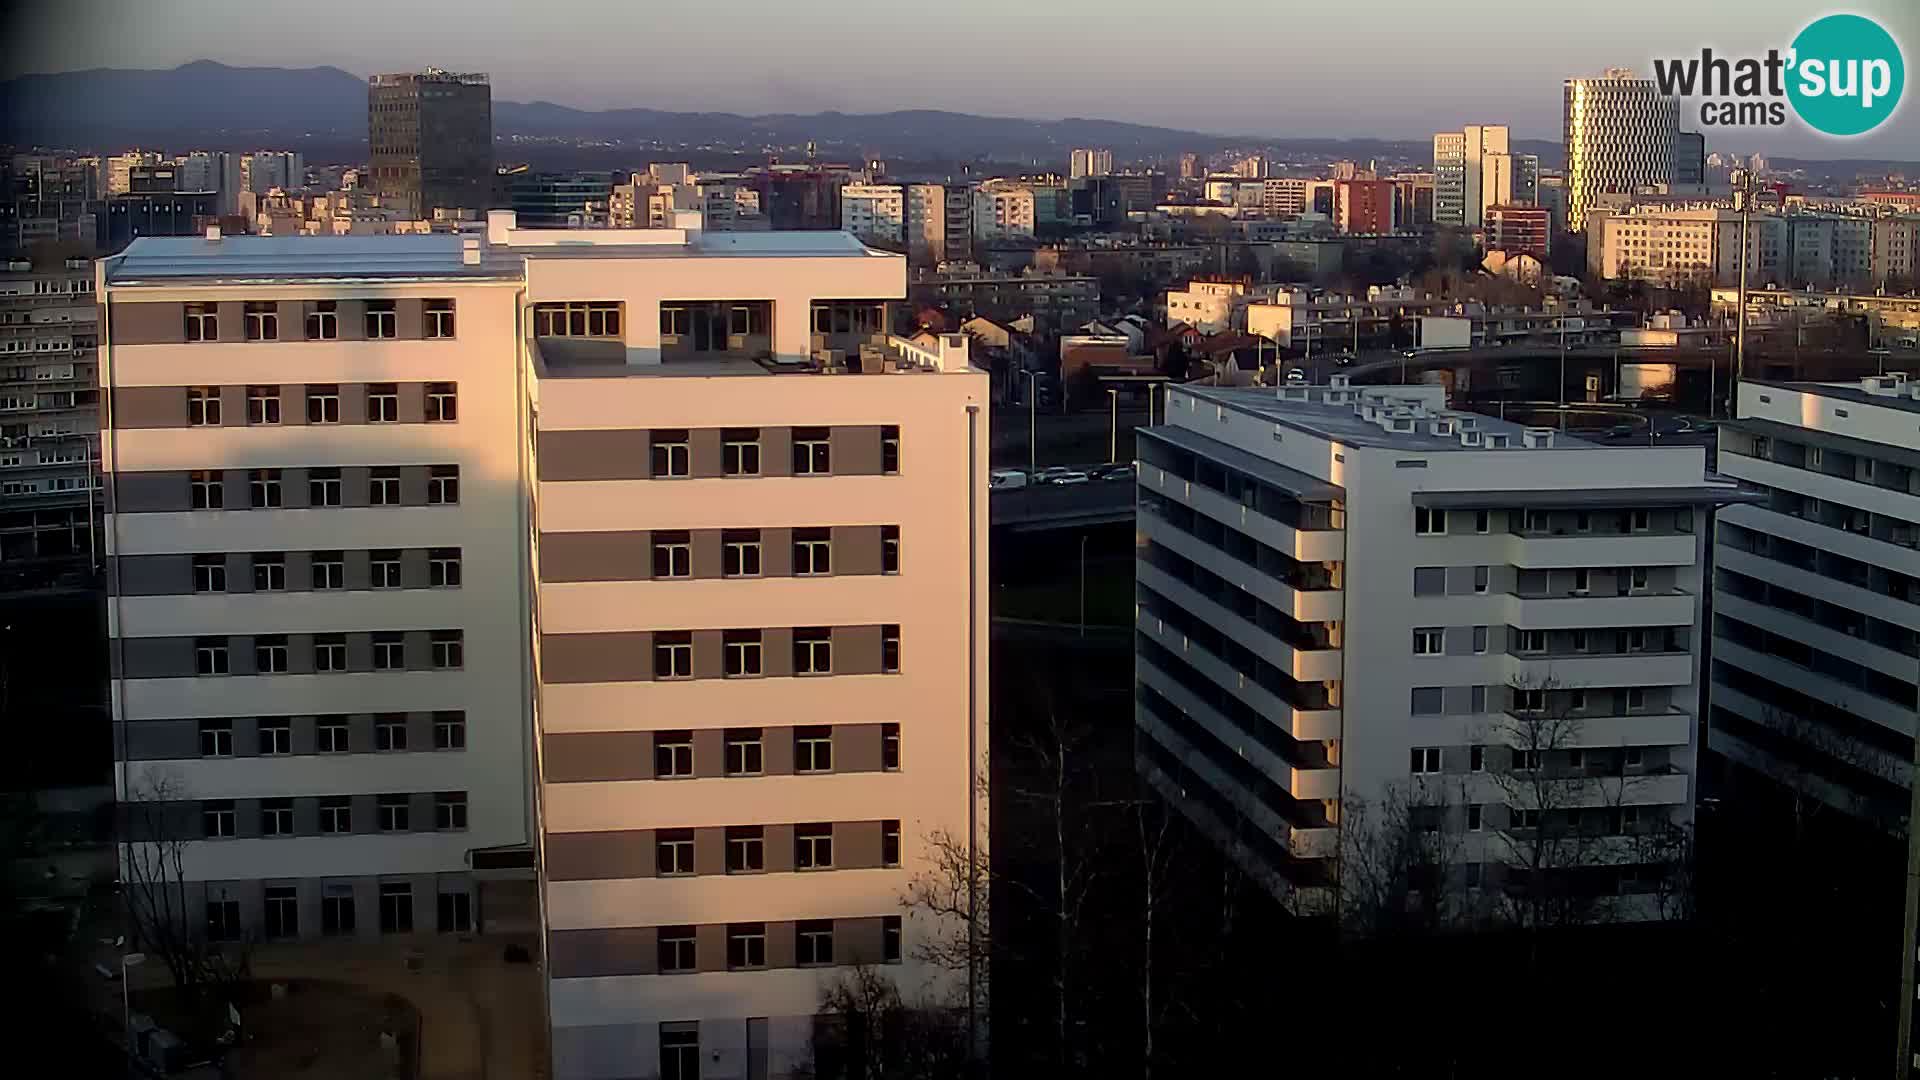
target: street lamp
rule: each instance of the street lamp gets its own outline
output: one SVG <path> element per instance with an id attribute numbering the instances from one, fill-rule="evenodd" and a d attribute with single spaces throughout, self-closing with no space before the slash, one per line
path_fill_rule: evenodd
<path id="1" fill-rule="evenodd" d="M 1029 443 L 1030 459 L 1029 476 L 1037 471 L 1037 372 L 1030 370 L 1023 372 L 1028 380 L 1028 392 L 1030 419 Z"/>
<path id="2" fill-rule="evenodd" d="M 133 1071 L 132 1063 L 136 1055 L 130 1018 L 130 996 L 129 979 L 130 969 L 145 963 L 146 957 L 144 953 L 135 951 L 122 954 L 119 959 L 123 996 L 123 1034 L 128 1061 L 129 1073 Z"/>
<path id="3" fill-rule="evenodd" d="M 1109 388 L 1107 391 L 1110 398 L 1110 437 L 1109 460 L 1110 464 L 1117 462 L 1117 388 Z"/>

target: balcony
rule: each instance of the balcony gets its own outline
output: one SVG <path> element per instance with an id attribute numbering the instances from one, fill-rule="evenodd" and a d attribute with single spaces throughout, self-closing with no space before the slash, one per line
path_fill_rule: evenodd
<path id="1" fill-rule="evenodd" d="M 1337 767 L 1328 766 L 1315 768 L 1291 767 L 1287 770 L 1286 782 L 1289 791 L 1296 800 L 1325 800 L 1340 798 L 1340 773 Z"/>
<path id="2" fill-rule="evenodd" d="M 1181 608 L 1218 627 L 1251 648 L 1297 681 L 1331 681 L 1341 678 L 1341 651 L 1336 648 L 1314 648 L 1296 647 L 1251 621 L 1208 598 L 1164 571 L 1144 562 L 1136 562 L 1137 581 Z"/>
<path id="3" fill-rule="evenodd" d="M 1538 654 L 1508 654 L 1511 676 L 1531 680 L 1552 679 L 1568 687 L 1607 688 L 1646 686 L 1685 686 L 1694 682 L 1694 658 L 1690 652 L 1656 653 L 1580 654 L 1560 655 Z"/>
<path id="4" fill-rule="evenodd" d="M 1692 533 L 1600 535 L 1574 532 L 1548 534 L 1515 531 L 1508 542 L 1509 560 L 1516 567 L 1523 569 L 1557 569 L 1572 566 L 1609 567 L 1654 566 L 1692 566 L 1696 563 L 1697 537 Z"/>
<path id="5" fill-rule="evenodd" d="M 1512 625 L 1517 628 L 1542 630 L 1620 628 L 1690 625 L 1694 622 L 1696 595 L 1688 591 L 1675 589 L 1664 592 L 1637 592 L 1620 595 L 1545 595 L 1509 594 Z"/>
<path id="6" fill-rule="evenodd" d="M 1198 671 L 1233 694 L 1295 739 L 1302 741 L 1333 741 L 1341 736 L 1341 715 L 1338 709 L 1303 709 L 1295 707 L 1209 651 L 1192 643 L 1185 635 L 1150 612 L 1143 609 L 1137 612 L 1136 625 L 1141 632 L 1170 651 L 1181 656 Z"/>
<path id="7" fill-rule="evenodd" d="M 1328 527 L 1299 529 L 1264 514 L 1204 485 L 1185 480 L 1161 467 L 1142 460 L 1139 465 L 1139 476 L 1142 487 L 1161 494 L 1213 519 L 1229 524 L 1301 562 L 1334 562 L 1344 559 L 1345 539 L 1343 530 Z"/>
<path id="8" fill-rule="evenodd" d="M 1305 827 L 1293 826 L 1288 831 L 1288 848 L 1297 858 L 1331 858 L 1338 854 L 1340 830 L 1335 827 Z"/>
<path id="9" fill-rule="evenodd" d="M 1297 620 L 1304 622 L 1335 622 L 1344 616 L 1344 597 L 1341 590 L 1329 588 L 1312 589 L 1298 588 L 1243 561 L 1185 531 L 1154 513 L 1145 512 L 1137 515 L 1137 527 L 1142 534 Z"/>
<path id="10" fill-rule="evenodd" d="M 1692 743 L 1695 723 L 1693 714 L 1683 709 L 1670 708 L 1633 713 L 1600 715 L 1569 714 L 1569 719 L 1577 721 L 1578 730 L 1571 733 L 1565 741 L 1567 748 L 1596 749 L 1654 746 L 1684 746 Z M 1509 710 L 1506 715 L 1515 723 L 1524 723 L 1527 715 Z"/>

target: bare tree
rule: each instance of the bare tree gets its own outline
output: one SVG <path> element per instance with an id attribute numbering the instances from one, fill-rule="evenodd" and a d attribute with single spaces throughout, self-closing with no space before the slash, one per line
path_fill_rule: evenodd
<path id="1" fill-rule="evenodd" d="M 1339 848 L 1334 885 L 1340 929 L 1346 937 L 1365 938 L 1436 932 L 1464 925 L 1472 915 L 1470 897 L 1460 886 L 1464 831 L 1455 795 L 1444 782 L 1420 781 L 1404 786 L 1389 784 L 1376 801 L 1350 795 L 1343 799 Z"/>
<path id="2" fill-rule="evenodd" d="M 156 771 L 148 776 L 124 804 L 122 871 L 128 916 L 135 940 L 141 949 L 156 956 L 166 968 L 185 1006 L 209 1033 L 219 1025 L 238 985 L 250 976 L 250 945 L 245 939 L 229 942 L 213 941 L 205 911 L 191 911 L 185 859 L 188 844 L 199 837 L 183 814 L 188 792 L 177 773 Z"/>
<path id="3" fill-rule="evenodd" d="M 907 1003 L 890 975 L 873 966 L 862 964 L 842 969 L 822 989 L 810 1061 L 795 1071 L 802 1075 L 839 1080 L 961 1080 L 970 1073 L 964 1020 L 951 1007 L 936 1002 Z"/>
<path id="4" fill-rule="evenodd" d="M 1141 916 L 1142 938 L 1141 970 L 1142 1076 L 1148 1080 L 1152 1077 L 1155 1048 L 1155 1035 L 1166 1007 L 1155 996 L 1156 916 L 1172 884 L 1176 850 L 1170 809 L 1158 801 L 1141 799 L 1134 802 L 1133 809 L 1141 862 Z"/>

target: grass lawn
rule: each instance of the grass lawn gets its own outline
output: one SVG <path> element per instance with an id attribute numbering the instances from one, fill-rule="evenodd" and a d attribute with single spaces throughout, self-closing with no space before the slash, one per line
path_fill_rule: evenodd
<path id="1" fill-rule="evenodd" d="M 1003 583 L 994 586 L 991 601 L 991 616 L 1071 624 L 1077 624 L 1080 617 L 1080 585 L 1077 563 L 1060 576 L 1044 580 Z M 1134 599 L 1133 564 L 1130 560 L 1090 561 L 1087 568 L 1086 589 L 1086 618 L 1089 625 L 1125 626 L 1132 623 Z"/>

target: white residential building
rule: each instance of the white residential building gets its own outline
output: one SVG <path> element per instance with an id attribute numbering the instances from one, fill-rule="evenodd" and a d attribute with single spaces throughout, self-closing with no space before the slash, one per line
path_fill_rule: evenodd
<path id="1" fill-rule="evenodd" d="M 1719 443 L 1720 470 L 1765 493 L 1763 503 L 1724 509 L 1716 525 L 1713 666 L 1707 746 L 1713 754 L 1894 832 L 1902 831 L 1909 808 L 1916 672 L 1920 670 L 1920 441 L 1920 385 L 1899 374 L 1845 383 L 1772 383 L 1744 380 L 1738 390 L 1738 420 L 1727 422 Z"/>
<path id="2" fill-rule="evenodd" d="M 1504 171 L 1510 178 L 1513 164 L 1510 153 L 1509 127 L 1505 125 L 1467 125 L 1461 131 L 1437 133 L 1434 137 L 1433 153 L 1435 180 L 1434 221 L 1438 224 L 1469 228 L 1480 227 L 1484 206 L 1504 201 L 1492 197 L 1497 186 L 1489 174 Z"/>
<path id="3" fill-rule="evenodd" d="M 1333 385 L 1250 389 L 1181 388 L 1169 394 L 1165 425 L 1140 431 L 1137 675 L 1138 765 L 1157 787 L 1282 897 L 1323 903 L 1347 803 L 1379 803 L 1395 790 L 1412 803 L 1441 805 L 1435 826 L 1459 831 L 1461 886 L 1491 896 L 1521 880 L 1517 854 L 1554 836 L 1594 835 L 1581 864 L 1628 917 L 1641 910 L 1636 840 L 1692 819 L 1703 543 L 1710 506 L 1736 497 L 1734 486 L 1709 476 L 1701 448 L 1605 446 L 1446 408 L 1441 386 L 1351 387 L 1337 376 Z M 1527 745 L 1540 717 L 1553 717 L 1553 741 Z"/>
<path id="4" fill-rule="evenodd" d="M 0 590 L 42 587 L 81 567 L 95 564 L 100 541 L 93 527 L 99 457 L 97 437 L 100 409 L 96 361 L 98 328 L 94 277 L 89 259 L 48 259 L 37 266 L 25 259 L 11 260 L 0 274 Z"/>
<path id="5" fill-rule="evenodd" d="M 1106 149 L 1076 148 L 1071 151 L 1069 177 L 1075 179 L 1092 176 L 1105 176 L 1113 173 L 1113 151 Z"/>
<path id="6" fill-rule="evenodd" d="M 929 868 L 935 835 L 984 836 L 987 807 L 972 778 L 986 748 L 987 375 L 969 366 L 964 335 L 923 346 L 886 335 L 886 305 L 906 295 L 905 261 L 838 233 L 708 233 L 690 213 L 659 229 L 525 230 L 496 210 L 483 236 L 142 239 L 103 265 L 103 384 L 110 392 L 113 683 L 123 797 L 162 794 L 189 842 L 191 901 L 220 932 L 292 938 L 509 930 L 537 894 L 554 1076 L 783 1075 L 807 1053 L 823 985 L 847 964 L 878 964 L 910 997 L 954 982 L 915 958 L 925 936 L 967 932 L 898 906 L 908 880 Z"/>
<path id="7" fill-rule="evenodd" d="M 897 184 L 848 184 L 840 189 L 842 230 L 857 237 L 897 244 L 904 244 L 906 221 L 904 186 Z"/>
<path id="8" fill-rule="evenodd" d="M 1738 282 L 1742 251 L 1740 215 L 1724 207 L 1674 207 L 1636 204 L 1619 213 L 1592 207 L 1587 215 L 1588 263 L 1605 280 L 1636 279 L 1668 284 L 1724 285 Z M 1786 280 L 1790 238 L 1786 219 L 1771 215 L 1755 215 L 1748 226 L 1747 248 L 1750 283 L 1755 285 Z"/>
<path id="9" fill-rule="evenodd" d="M 1034 236 L 1036 217 L 1036 198 L 1031 186 L 1005 181 L 991 180 L 983 183 L 973 194 L 973 220 L 976 239 L 987 240 L 1029 239 Z"/>

